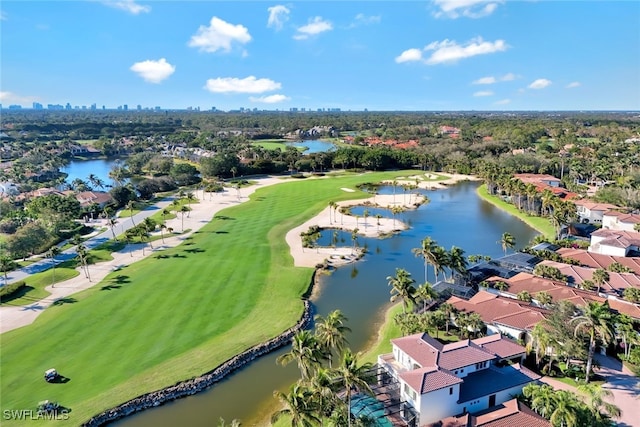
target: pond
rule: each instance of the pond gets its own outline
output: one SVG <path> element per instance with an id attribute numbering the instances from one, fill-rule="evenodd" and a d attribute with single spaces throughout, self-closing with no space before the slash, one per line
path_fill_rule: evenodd
<path id="1" fill-rule="evenodd" d="M 300 142 L 288 143 L 286 144 L 296 147 L 302 147 L 306 148 L 303 154 L 311 154 L 330 151 L 336 149 L 335 145 L 331 142 L 323 140 L 317 139 L 319 140 L 304 140 Z"/>
<path id="2" fill-rule="evenodd" d="M 122 160 L 114 159 L 102 159 L 79 160 L 73 159 L 66 165 L 59 170 L 64 173 L 68 174 L 68 175 L 65 181 L 69 183 L 76 179 L 80 179 L 88 183 L 88 177 L 93 174 L 98 178 L 105 183 L 105 186 L 112 186 L 114 183 L 109 176 L 109 173 L 113 167 L 122 162 Z M 108 187 L 103 190 L 108 190 Z"/>
<path id="3" fill-rule="evenodd" d="M 364 350 L 375 338 L 389 303 L 390 292 L 386 277 L 395 275 L 395 268 L 403 268 L 410 272 L 418 284 L 424 282 L 423 261 L 412 254 L 411 249 L 419 246 L 422 239 L 428 235 L 448 250 L 454 245 L 465 249 L 466 255 L 483 254 L 496 258 L 502 255 L 500 240 L 502 233 L 509 232 L 515 237 L 518 247 L 524 246 L 538 234 L 524 223 L 480 199 L 475 193 L 478 183 L 464 182 L 443 190 L 429 191 L 430 203 L 397 215 L 398 220 L 411 224 L 411 228 L 387 239 L 358 237 L 358 245 L 367 247 L 367 254 L 360 262 L 337 269 L 329 275 L 322 275 L 311 299 L 317 312 L 323 316 L 336 309 L 340 310 L 349 318 L 348 325 L 352 330 L 348 337 L 350 347 L 356 352 Z M 268 418 L 277 408 L 277 402 L 273 395 L 274 389 L 284 390 L 298 378 L 298 371 L 294 364 L 284 368 L 276 364 L 276 357 L 289 349 L 283 349 L 278 352 L 267 355 L 202 394 L 182 399 L 152 410 L 145 411 L 116 423 L 120 426 L 168 427 L 178 425 L 210 427 L 222 417 L 229 421 L 235 418 L 240 419 L 244 427 L 269 425 Z M 351 232 L 338 233 L 338 240 L 345 239 L 344 246 L 351 246 Z M 329 245 L 334 232 L 325 231 L 322 238 Z"/>

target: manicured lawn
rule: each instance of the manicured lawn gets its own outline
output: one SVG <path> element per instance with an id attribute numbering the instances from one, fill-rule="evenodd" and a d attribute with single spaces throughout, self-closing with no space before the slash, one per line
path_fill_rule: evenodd
<path id="1" fill-rule="evenodd" d="M 54 283 L 58 283 L 76 277 L 80 273 L 73 268 L 67 267 L 59 267 L 55 269 L 55 273 L 52 269 L 29 276 L 25 281 L 27 286 L 23 288 L 19 291 L 12 295 L 11 299 L 4 300 L 1 305 L 27 305 L 32 304 L 50 295 L 44 288 Z M 4 350 L 2 355 L 4 358 Z"/>
<path id="2" fill-rule="evenodd" d="M 261 147 L 268 150 L 276 150 L 285 151 L 287 146 L 291 146 L 287 144 L 286 145 L 285 140 L 266 140 L 264 141 L 256 142 L 252 143 L 252 145 Z M 296 147 L 299 151 L 303 151 L 306 149 L 303 147 Z"/>
<path id="3" fill-rule="evenodd" d="M 556 231 L 548 218 L 529 215 L 519 210 L 513 205 L 504 201 L 498 197 L 488 194 L 487 189 L 485 184 L 478 187 L 477 192 L 478 196 L 497 207 L 520 219 L 533 228 L 550 239 L 555 239 Z"/>
<path id="4" fill-rule="evenodd" d="M 284 237 L 287 231 L 308 219 L 327 206 L 328 202 L 369 196 L 361 192 L 350 193 L 342 191 L 342 187 L 354 188 L 359 183 L 389 179 L 407 172 L 399 171 L 329 179 L 318 179 L 288 182 L 261 189 L 252 195 L 251 201 L 225 210 L 179 247 L 163 251 L 119 271 L 110 273 L 103 282 L 86 291 L 73 295 L 71 302 L 48 309 L 31 325 L 2 335 L 2 360 L 1 409 L 33 409 L 40 400 L 54 400 L 71 409 L 71 424 L 76 425 L 102 410 L 141 394 L 205 372 L 250 346 L 277 335 L 297 321 L 303 309 L 300 297 L 308 287 L 312 274 L 311 268 L 294 268 Z M 53 385 L 42 380 L 42 373 L 51 366 L 70 379 L 69 383 Z M 8 420 L 4 425 L 19 425 Z"/>

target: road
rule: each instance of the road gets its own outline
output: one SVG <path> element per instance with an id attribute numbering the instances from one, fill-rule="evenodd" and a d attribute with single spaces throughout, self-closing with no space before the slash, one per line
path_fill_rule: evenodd
<path id="1" fill-rule="evenodd" d="M 146 218 L 169 206 L 173 201 L 175 197 L 168 197 L 130 217 L 122 217 L 117 219 L 117 223 L 113 230 L 117 236 L 122 234 L 142 221 Z M 47 270 L 53 266 L 53 260 L 49 259 L 44 259 L 12 272 L 7 273 L 7 283 L 12 283 L 17 281 L 24 280 L 30 275 Z M 113 238 L 112 230 L 109 227 L 106 231 L 91 237 L 82 243 L 89 249 L 93 249 Z M 55 257 L 56 265 L 65 261 L 75 258 L 77 255 L 75 246 L 64 251 Z"/>

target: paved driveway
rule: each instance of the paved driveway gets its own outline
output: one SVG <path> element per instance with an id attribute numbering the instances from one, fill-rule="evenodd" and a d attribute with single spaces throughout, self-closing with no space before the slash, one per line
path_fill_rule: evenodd
<path id="1" fill-rule="evenodd" d="M 609 390 L 613 393 L 613 403 L 621 409 L 623 415 L 617 421 L 618 426 L 629 427 L 640 427 L 640 382 L 638 377 L 634 376 L 632 372 L 619 361 L 615 358 L 596 354 L 594 358 L 600 366 L 598 373 L 606 378 L 606 382 L 603 387 Z"/>

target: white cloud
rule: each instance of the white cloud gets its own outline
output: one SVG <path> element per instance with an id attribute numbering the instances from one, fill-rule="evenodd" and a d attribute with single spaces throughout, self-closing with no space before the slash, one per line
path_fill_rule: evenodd
<path id="1" fill-rule="evenodd" d="M 486 85 L 493 84 L 497 82 L 497 80 L 495 77 L 489 76 L 487 77 L 483 77 L 472 82 L 472 84 L 481 85 Z"/>
<path id="2" fill-rule="evenodd" d="M 575 88 L 581 86 L 581 83 L 576 81 L 574 82 L 572 82 L 567 85 L 566 88 Z"/>
<path id="3" fill-rule="evenodd" d="M 395 62 L 398 63 L 418 61 L 422 61 L 422 51 L 416 48 L 412 48 L 404 51 L 400 55 L 395 58 Z"/>
<path id="4" fill-rule="evenodd" d="M 497 9 L 498 5 L 503 3 L 505 0 L 433 0 L 433 4 L 440 9 L 433 15 L 438 18 L 445 17 L 453 19 L 463 16 L 470 18 L 481 18 L 492 14 Z"/>
<path id="5" fill-rule="evenodd" d="M 426 61 L 427 64 L 433 65 L 443 63 L 452 63 L 462 59 L 480 55 L 498 52 L 505 51 L 508 47 L 504 40 L 497 40 L 494 42 L 483 41 L 483 38 L 476 38 L 464 45 L 459 45 L 454 41 L 445 40 L 441 42 L 433 42 L 425 47 L 425 51 L 434 51 Z"/>
<path id="6" fill-rule="evenodd" d="M 165 58 L 162 58 L 158 60 L 147 60 L 135 63 L 130 68 L 130 70 L 136 73 L 146 81 L 148 82 L 157 84 L 166 79 L 175 72 L 175 66 L 167 62 Z"/>
<path id="7" fill-rule="evenodd" d="M 151 7 L 147 5 L 141 5 L 136 3 L 135 0 L 109 0 L 102 3 L 106 5 L 118 9 L 123 10 L 134 15 L 137 15 L 141 13 L 148 13 L 151 11 Z"/>
<path id="8" fill-rule="evenodd" d="M 246 27 L 240 24 L 234 25 L 224 21 L 215 16 L 211 18 L 209 26 L 200 26 L 197 32 L 191 38 L 188 44 L 191 47 L 196 47 L 202 51 L 212 53 L 221 50 L 228 52 L 231 50 L 233 43 L 245 44 L 251 41 L 251 36 Z"/>
<path id="9" fill-rule="evenodd" d="M 512 73 L 508 73 L 504 75 L 504 76 L 496 78 L 497 77 L 489 76 L 483 77 L 472 82 L 472 84 L 479 85 L 485 85 L 494 84 L 501 81 L 511 81 L 516 79 L 518 77 L 514 74 Z"/>
<path id="10" fill-rule="evenodd" d="M 550 80 L 542 78 L 543 79 L 538 79 L 532 82 L 528 87 L 528 88 L 533 89 L 542 89 L 547 87 L 553 83 Z"/>
<path id="11" fill-rule="evenodd" d="M 281 94 L 272 94 L 274 95 L 270 95 L 261 97 L 252 97 L 254 96 L 249 97 L 250 102 L 273 104 L 288 101 L 291 99 L 291 98 Z"/>
<path id="12" fill-rule="evenodd" d="M 359 26 L 366 25 L 376 24 L 381 22 L 381 15 L 375 15 L 367 16 L 362 13 L 358 13 L 355 17 L 353 22 L 346 28 L 351 29 Z"/>
<path id="13" fill-rule="evenodd" d="M 276 29 L 277 30 L 281 30 L 285 22 L 287 22 L 289 19 L 290 10 L 286 6 L 282 5 L 277 5 L 268 8 L 269 15 L 268 20 L 267 27 Z"/>
<path id="14" fill-rule="evenodd" d="M 254 76 L 250 76 L 243 79 L 230 77 L 210 79 L 206 81 L 205 89 L 213 93 L 253 93 L 257 94 L 277 90 L 281 88 L 281 83 L 265 78 L 258 79 Z"/>
<path id="15" fill-rule="evenodd" d="M 474 97 L 481 97 L 488 96 L 492 96 L 495 94 L 491 91 L 478 91 L 473 94 Z"/>
<path id="16" fill-rule="evenodd" d="M 297 40 L 303 40 L 309 38 L 310 36 L 319 34 L 323 32 L 329 31 L 333 29 L 333 24 L 329 21 L 323 20 L 323 17 L 317 16 L 312 19 L 310 19 L 308 24 L 297 28 L 297 34 L 293 38 Z"/>
<path id="17" fill-rule="evenodd" d="M 0 103 L 9 104 L 29 105 L 34 102 L 38 101 L 38 97 L 32 96 L 24 96 L 16 94 L 12 92 L 6 91 L 0 91 Z"/>
<path id="18" fill-rule="evenodd" d="M 493 104 L 496 105 L 506 105 L 512 102 L 511 101 L 510 99 L 503 99 L 498 101 L 497 101 Z"/>

